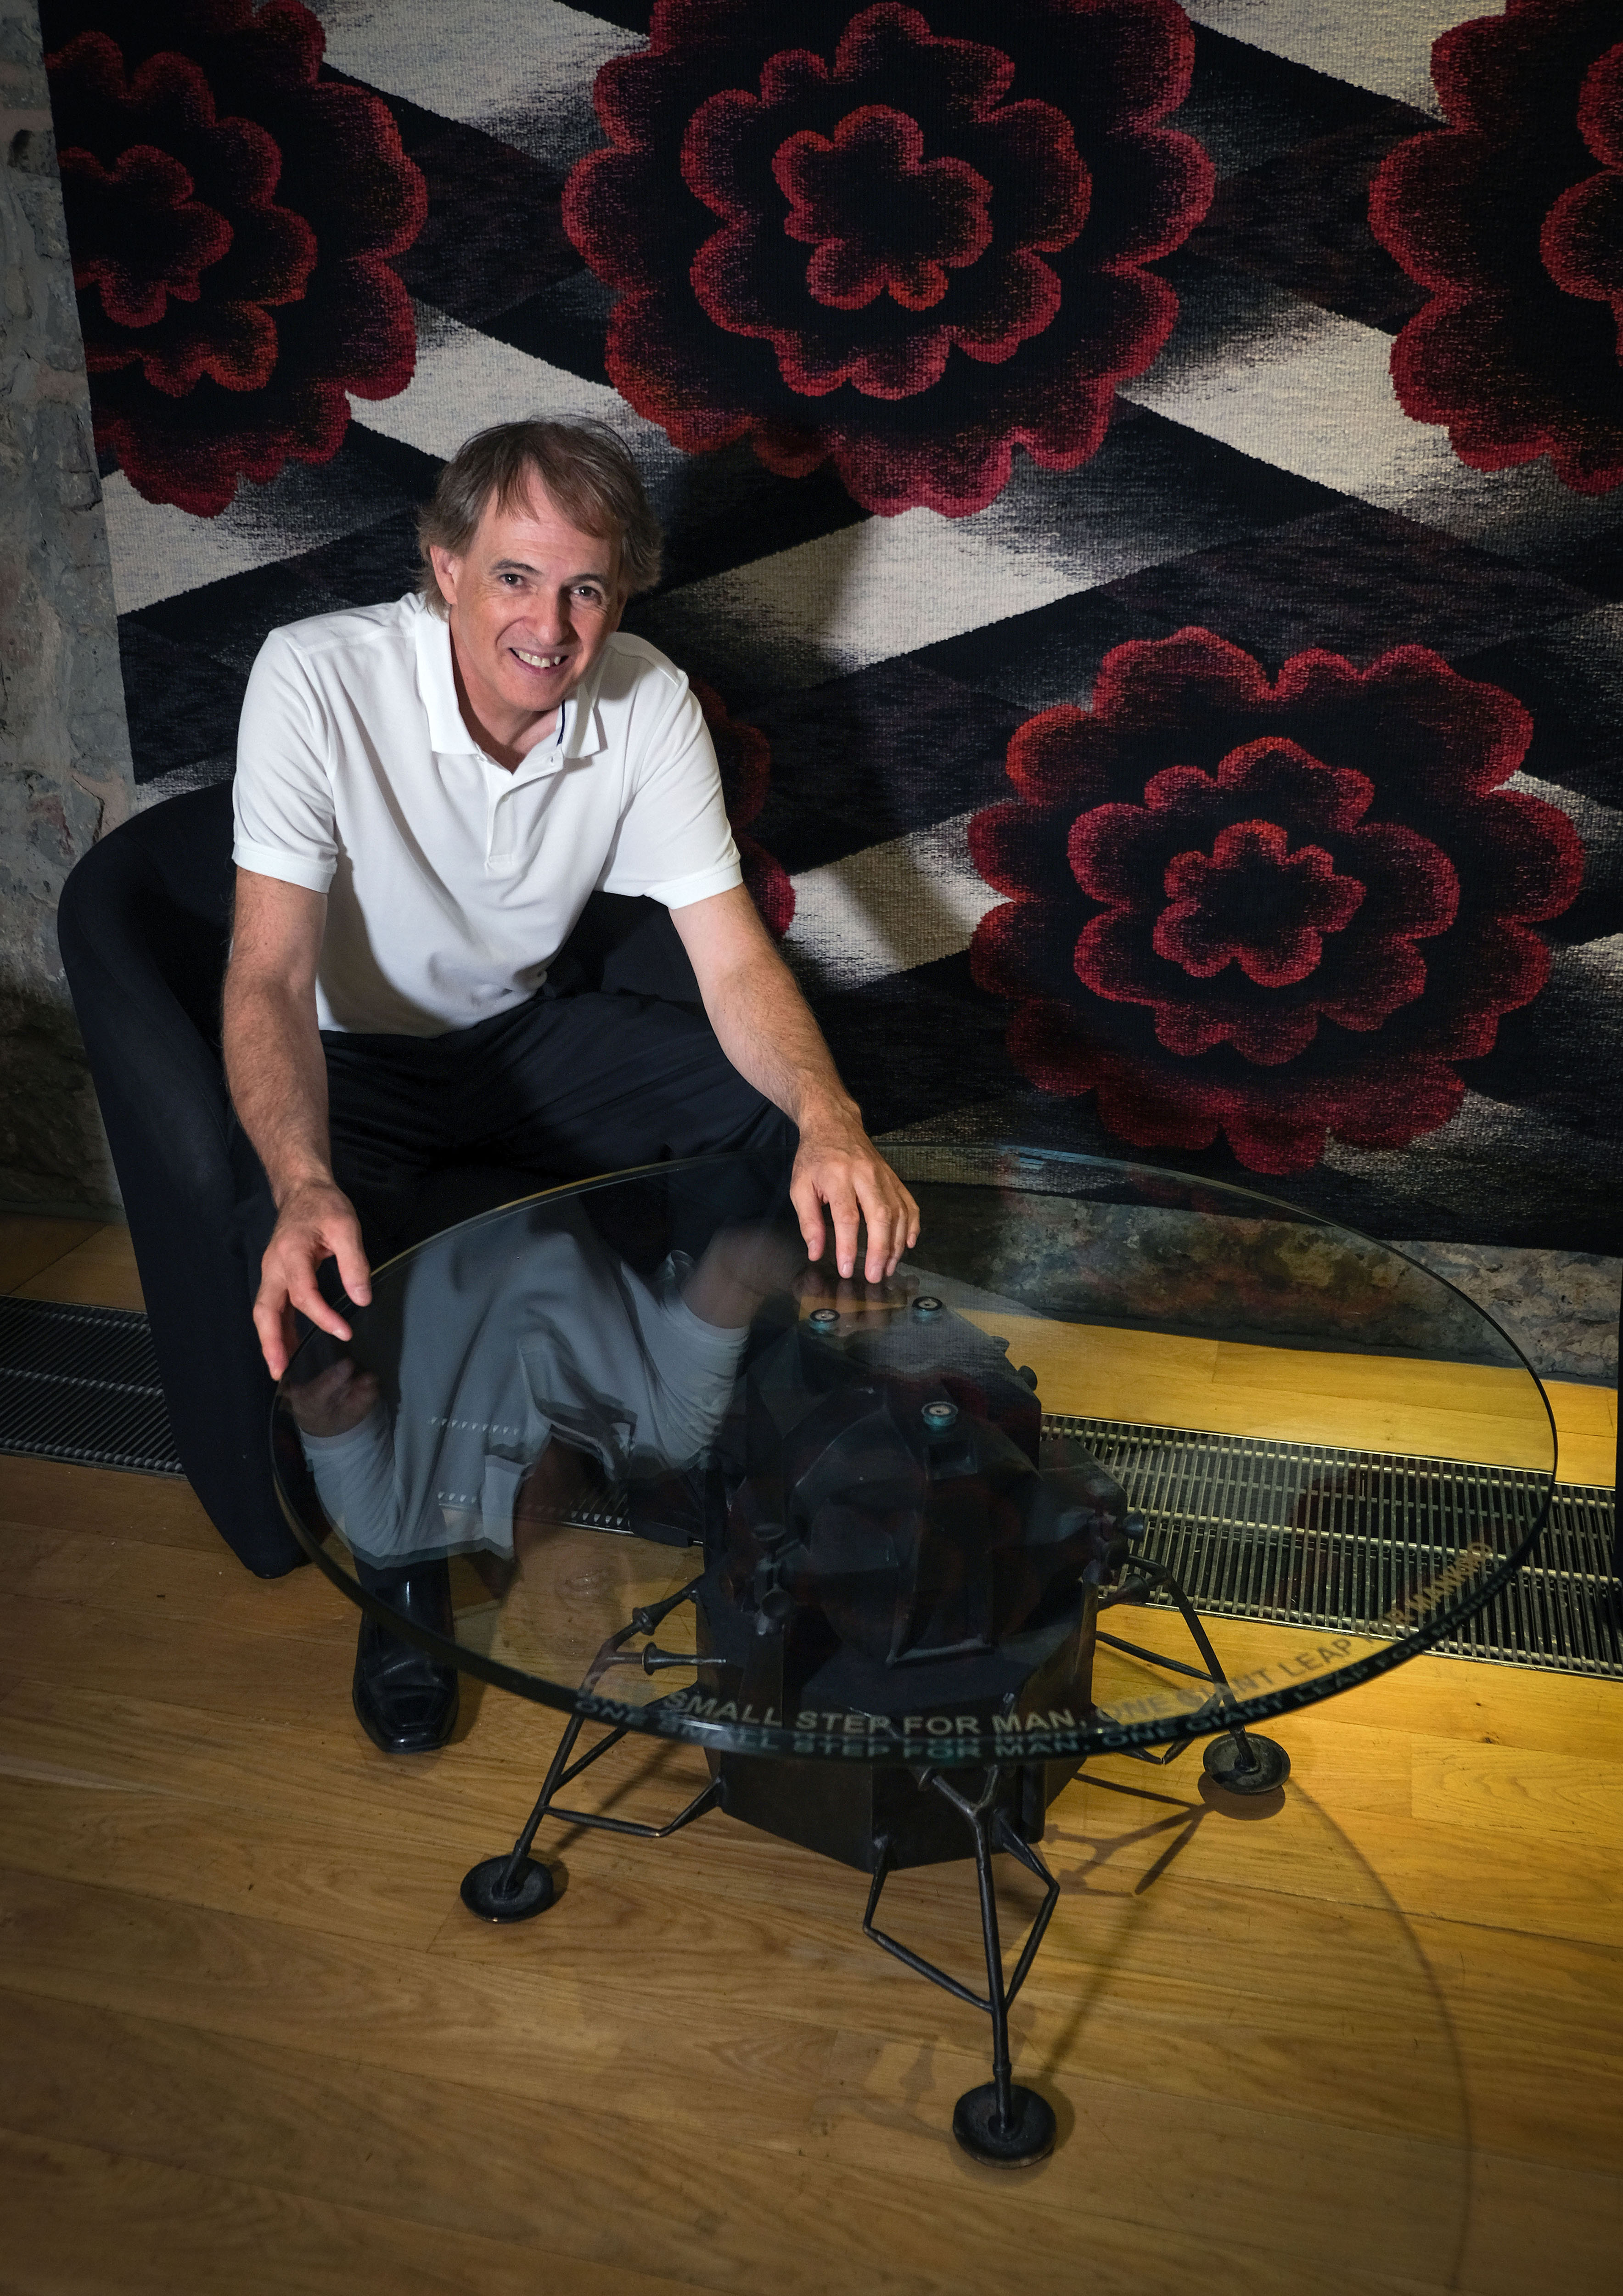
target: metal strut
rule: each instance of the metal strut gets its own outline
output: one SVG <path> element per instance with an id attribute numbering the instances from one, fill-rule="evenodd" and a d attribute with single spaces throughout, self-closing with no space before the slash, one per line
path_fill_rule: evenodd
<path id="1" fill-rule="evenodd" d="M 983 1997 L 873 1924 L 890 1864 L 891 1837 L 882 1836 L 862 1927 L 864 1933 L 910 1969 L 991 2018 L 993 2043 L 993 2079 L 960 2097 L 954 2112 L 954 2134 L 962 2146 L 979 2160 L 1010 2168 L 1034 2164 L 1053 2150 L 1056 2126 L 1052 2110 L 1039 2094 L 1012 2082 L 1007 2013 L 1024 1984 L 1058 1901 L 1061 1886 L 1032 1847 L 1015 1832 L 1005 1813 L 996 1807 L 1004 1776 L 1001 1767 L 988 1770 L 979 1800 L 968 1800 L 939 1772 L 927 1772 L 919 1784 L 938 1792 L 963 1816 L 973 1841 L 987 1973 L 987 1991 Z M 991 1859 L 996 1849 L 1006 1850 L 1045 1885 L 1045 1895 L 1010 1979 L 1005 1981 Z"/>
<path id="2" fill-rule="evenodd" d="M 1239 1703 L 1204 1628 L 1180 1581 L 1167 1565 L 1135 1553 L 1123 1564 L 1124 1571 L 1135 1573 L 1152 1587 L 1160 1586 L 1170 1595 L 1205 1665 L 1197 1669 L 1096 1628 L 1096 1640 L 1160 1669 L 1210 1683 L 1213 1695 L 1195 1711 L 1195 1720 L 1211 1712 L 1215 1719 Z M 1282 1784 L 1290 1773 L 1289 1755 L 1276 1742 L 1247 1732 L 1235 1715 L 1208 1743 L 1203 1761 L 1207 1773 L 1234 1792 L 1262 1794 Z M 1126 1749 L 1132 1758 L 1163 1767 L 1184 1753 L 1191 1741 L 1184 1738 L 1156 1754 L 1143 1749 Z M 1100 1607 L 1140 1598 L 1125 1587 Z"/>
<path id="3" fill-rule="evenodd" d="M 629 1734 L 629 1724 L 614 1725 L 582 1757 L 570 1760 L 588 1716 L 571 1714 L 552 1757 L 538 1797 L 510 1854 L 480 1862 L 465 1876 L 460 1891 L 464 1904 L 480 1917 L 500 1923 L 529 1919 L 554 1902 L 555 1888 L 549 1870 L 529 1856 L 542 1821 L 550 1816 L 575 1825 L 647 1840 L 663 1840 L 687 1826 L 717 1802 L 722 1791 L 720 1779 L 712 1780 L 673 1817 L 660 1826 L 562 1807 L 553 1798 Z M 698 1578 L 657 1604 L 639 1607 L 630 1620 L 601 1645 L 581 1683 L 578 1696 L 591 1693 L 606 1671 L 617 1665 L 638 1665 L 649 1675 L 664 1667 L 706 1664 L 702 1658 L 663 1652 L 651 1640 L 643 1651 L 627 1654 L 622 1647 L 635 1635 L 652 1636 L 668 1613 L 695 1595 Z M 656 1698 L 645 1710 L 652 1711 L 665 1702 Z"/>

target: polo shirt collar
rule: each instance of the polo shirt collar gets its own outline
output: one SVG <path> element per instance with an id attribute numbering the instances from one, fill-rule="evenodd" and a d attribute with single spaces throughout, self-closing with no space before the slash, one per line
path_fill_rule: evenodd
<path id="1" fill-rule="evenodd" d="M 599 754 L 608 747 L 598 704 L 599 688 L 608 663 L 609 650 L 606 646 L 590 673 L 569 697 L 563 711 L 563 741 L 560 760 L 564 762 Z"/>
<path id="2" fill-rule="evenodd" d="M 439 754 L 478 754 L 479 746 L 463 719 L 456 694 L 448 622 L 418 598 L 414 632 L 420 695 L 427 714 L 430 748 Z"/>
<path id="3" fill-rule="evenodd" d="M 414 635 L 420 693 L 426 713 L 430 750 L 440 754 L 483 754 L 462 717 L 455 687 L 450 630 L 447 620 L 417 599 Z M 548 772 L 566 762 L 598 754 L 608 746 L 596 699 L 608 657 L 606 648 L 585 682 L 569 696 L 562 710 L 562 742 L 560 748 L 556 733 L 528 753 L 525 762 L 534 769 Z"/>

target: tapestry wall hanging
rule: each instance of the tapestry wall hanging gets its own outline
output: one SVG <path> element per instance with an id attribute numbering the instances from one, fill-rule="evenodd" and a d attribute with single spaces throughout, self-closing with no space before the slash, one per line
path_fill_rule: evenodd
<path id="1" fill-rule="evenodd" d="M 1179 1165 L 1280 1193 L 1380 1234 L 1619 1250 L 1623 948 L 1623 30 L 1615 0 L 1329 8 L 1303 0 L 605 1 L 594 10 L 531 0 L 44 0 L 42 20 L 103 483 L 135 766 L 143 803 L 227 775 L 246 674 L 273 626 L 398 594 L 415 575 L 414 507 L 472 430 L 523 414 L 605 416 L 636 451 L 668 537 L 665 580 L 627 617 L 701 684 L 755 889 L 876 1132 L 1016 1137 Z"/>

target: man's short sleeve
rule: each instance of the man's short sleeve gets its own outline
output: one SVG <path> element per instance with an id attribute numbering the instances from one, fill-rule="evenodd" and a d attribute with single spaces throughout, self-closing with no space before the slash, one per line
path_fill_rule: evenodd
<path id="1" fill-rule="evenodd" d="M 647 896 L 675 910 L 742 883 L 742 865 L 725 808 L 715 750 L 699 703 L 683 675 L 664 665 L 649 676 L 668 681 L 676 690 L 671 706 L 659 714 L 634 765 L 635 789 L 598 884 L 604 891 Z"/>
<path id="2" fill-rule="evenodd" d="M 234 861 L 243 869 L 325 894 L 335 873 L 338 853 L 333 796 L 328 765 L 330 745 L 324 711 L 308 665 L 285 631 L 275 631 L 265 642 L 252 668 L 241 714 L 234 795 Z"/>

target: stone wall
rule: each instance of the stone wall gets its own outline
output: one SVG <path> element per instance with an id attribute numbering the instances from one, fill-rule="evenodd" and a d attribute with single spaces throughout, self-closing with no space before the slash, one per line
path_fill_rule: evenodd
<path id="1" fill-rule="evenodd" d="M 56 948 L 55 910 L 64 877 L 90 841 L 128 813 L 133 790 L 107 544 L 37 18 L 31 0 L 0 0 L 0 1203 L 53 1211 L 114 1209 L 118 1194 Z"/>

